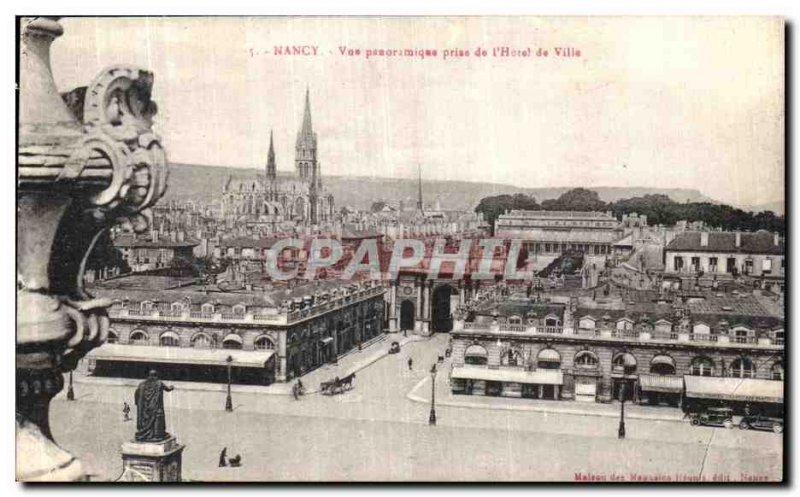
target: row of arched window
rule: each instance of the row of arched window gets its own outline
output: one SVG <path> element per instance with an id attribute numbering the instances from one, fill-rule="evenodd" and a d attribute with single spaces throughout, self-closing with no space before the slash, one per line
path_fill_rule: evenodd
<path id="1" fill-rule="evenodd" d="M 192 337 L 190 341 L 192 347 L 197 348 L 217 348 L 217 340 L 212 336 L 203 332 L 197 332 Z M 178 334 L 172 331 L 165 331 L 159 335 L 159 345 L 169 347 L 175 347 L 180 346 L 180 338 Z M 242 338 L 236 334 L 232 333 L 225 336 L 221 342 L 221 348 L 228 349 L 242 349 L 243 345 Z M 131 345 L 150 345 L 150 339 L 149 334 L 142 330 L 133 330 L 128 338 Z M 257 350 L 273 350 L 276 348 L 273 340 L 268 335 L 261 335 L 254 340 L 254 348 Z M 119 338 L 115 331 L 110 330 L 107 340 L 108 343 L 117 343 Z"/>
<path id="2" fill-rule="evenodd" d="M 755 378 L 757 369 L 756 365 L 753 360 L 747 357 L 742 357 L 732 360 L 723 371 L 716 368 L 713 360 L 709 357 L 701 356 L 693 359 L 690 365 L 689 374 L 697 376 L 714 376 L 722 373 L 726 376 L 740 378 Z M 675 361 L 670 355 L 660 354 L 652 357 L 649 373 L 673 376 L 676 372 Z M 631 353 L 622 352 L 615 355 L 612 359 L 612 368 L 617 371 L 632 374 L 636 371 L 637 361 Z M 537 367 L 551 369 L 560 367 L 561 355 L 556 349 L 546 348 L 539 351 L 537 355 Z M 465 349 L 465 364 L 484 365 L 488 363 L 488 353 L 485 347 L 474 343 Z M 599 365 L 599 359 L 593 351 L 583 350 L 576 354 L 573 363 L 576 369 L 596 369 Z M 520 351 L 514 348 L 508 348 L 501 353 L 501 366 L 523 366 L 523 357 Z M 782 361 L 775 361 L 772 366 L 770 372 L 770 378 L 774 380 L 784 380 L 784 370 Z"/>

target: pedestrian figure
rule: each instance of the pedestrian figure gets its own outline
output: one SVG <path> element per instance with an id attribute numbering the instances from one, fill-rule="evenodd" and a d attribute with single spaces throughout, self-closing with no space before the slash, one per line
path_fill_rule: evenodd
<path id="1" fill-rule="evenodd" d="M 220 454 L 219 459 L 219 467 L 226 467 L 227 465 L 227 448 L 223 448 Z"/>
<path id="2" fill-rule="evenodd" d="M 412 370 L 413 361 L 412 358 L 409 357 L 408 362 L 408 366 L 409 370 Z"/>
<path id="3" fill-rule="evenodd" d="M 126 422 L 131 420 L 130 416 L 129 416 L 131 409 L 128 403 L 124 401 L 123 410 L 122 410 L 124 417 L 124 421 L 126 421 Z"/>
<path id="4" fill-rule="evenodd" d="M 297 384 L 298 391 L 298 395 L 303 395 L 304 393 L 304 386 L 301 380 L 298 379 Z"/>
<path id="5" fill-rule="evenodd" d="M 298 400 L 298 387 L 296 383 L 294 384 L 293 384 L 291 389 L 292 393 L 293 396 L 295 400 Z"/>

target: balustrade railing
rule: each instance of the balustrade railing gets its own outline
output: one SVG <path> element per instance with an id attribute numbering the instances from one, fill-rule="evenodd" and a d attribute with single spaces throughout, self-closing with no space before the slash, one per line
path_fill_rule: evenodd
<path id="1" fill-rule="evenodd" d="M 651 332 L 649 337 L 643 336 L 641 331 L 636 329 L 630 330 L 619 330 L 613 329 L 607 330 L 605 334 L 600 329 L 582 328 L 574 328 L 569 334 L 585 337 L 602 338 L 611 338 L 632 341 L 678 341 L 679 333 L 675 331 L 669 332 Z M 545 326 L 541 327 L 500 324 L 498 333 L 525 333 L 531 335 L 545 335 L 562 334 L 566 331 L 561 327 Z M 688 334 L 688 340 L 692 342 L 707 343 L 721 343 L 718 334 Z M 464 322 L 462 330 L 490 333 L 492 324 L 484 323 Z M 730 341 L 736 344 L 748 344 L 755 345 L 759 344 L 758 337 L 732 337 Z M 773 339 L 768 343 L 764 343 L 765 346 L 784 346 L 784 339 Z"/>

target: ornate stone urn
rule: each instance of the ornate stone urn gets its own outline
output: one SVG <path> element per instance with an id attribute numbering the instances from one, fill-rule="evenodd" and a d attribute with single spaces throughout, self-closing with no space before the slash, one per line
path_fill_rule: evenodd
<path id="1" fill-rule="evenodd" d="M 55 18 L 21 18 L 18 148 L 16 391 L 17 479 L 21 481 L 67 481 L 85 479 L 79 460 L 53 442 L 48 420 L 49 402 L 63 388 L 63 373 L 74 369 L 78 360 L 105 340 L 109 324 L 106 309 L 110 302 L 92 297 L 83 288 L 83 270 L 89 253 L 100 234 L 116 222 L 140 232 L 148 227 L 148 208 L 164 193 L 167 170 L 166 156 L 151 127 L 156 108 L 150 97 L 154 75 L 138 68 L 117 66 L 104 70 L 88 85 L 61 95 L 56 88 L 50 69 L 50 44 L 64 31 Z"/>

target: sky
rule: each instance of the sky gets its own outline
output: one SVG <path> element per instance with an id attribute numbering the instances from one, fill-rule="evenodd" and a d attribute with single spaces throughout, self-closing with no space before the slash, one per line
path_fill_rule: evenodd
<path id="1" fill-rule="evenodd" d="M 301 123 L 305 90 L 309 88 L 314 128 L 319 140 L 318 156 L 323 174 L 414 178 L 421 163 L 426 179 L 449 179 L 504 183 L 522 187 L 652 187 L 697 189 L 709 197 L 735 205 L 752 206 L 784 200 L 784 89 L 783 21 L 775 18 L 740 17 L 588 18 L 584 17 L 358 18 L 63 18 L 64 35 L 53 43 L 51 65 L 60 91 L 86 85 L 106 66 L 132 63 L 155 73 L 153 98 L 158 104 L 157 127 L 172 162 L 264 168 L 272 129 L 279 171 L 293 169 L 294 141 Z M 437 49 L 437 57 L 364 57 L 367 49 Z M 548 57 L 491 57 L 493 47 L 548 50 Z M 277 56 L 275 46 L 316 46 L 318 55 Z M 555 46 L 580 50 L 580 57 L 557 57 Z M 470 56 L 443 58 L 443 50 L 467 50 Z M 340 46 L 362 50 L 359 56 L 340 56 Z M 487 50 L 487 56 L 475 56 L 476 48 Z"/>

